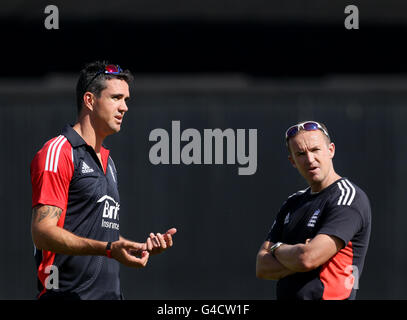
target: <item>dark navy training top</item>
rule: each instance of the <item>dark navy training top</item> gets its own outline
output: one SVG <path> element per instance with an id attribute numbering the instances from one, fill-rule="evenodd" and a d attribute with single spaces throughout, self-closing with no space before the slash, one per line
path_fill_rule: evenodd
<path id="1" fill-rule="evenodd" d="M 277 284 L 277 299 L 303 299 L 307 300 L 334 299 L 354 299 L 362 271 L 370 237 L 371 223 L 371 211 L 369 199 L 361 189 L 345 178 L 341 178 L 320 192 L 312 194 L 310 188 L 300 191 L 289 197 L 280 210 L 270 230 L 266 240 L 275 243 L 279 241 L 288 244 L 305 243 L 306 239 L 313 238 L 319 234 L 325 234 L 337 237 L 343 241 L 343 247 L 340 251 L 324 264 L 316 269 L 308 272 L 299 272 L 280 279 Z"/>
<path id="2" fill-rule="evenodd" d="M 32 196 L 32 207 L 40 204 L 56 206 L 62 209 L 62 213 L 56 225 L 71 232 L 78 236 L 103 241 L 115 241 L 119 239 L 119 218 L 120 202 L 117 181 L 117 174 L 115 166 L 109 154 L 109 150 L 104 147 L 101 148 L 102 166 L 95 152 L 70 125 L 66 125 L 60 135 L 48 141 L 35 156 L 31 164 Z M 77 299 L 121 299 L 119 276 L 119 264 L 116 260 L 101 256 L 72 256 L 54 253 L 44 250 L 35 250 L 35 258 L 37 267 L 39 298 L 50 298 L 59 297 Z M 57 269 L 57 279 L 54 273 Z M 54 279 L 49 281 L 52 274 Z"/>

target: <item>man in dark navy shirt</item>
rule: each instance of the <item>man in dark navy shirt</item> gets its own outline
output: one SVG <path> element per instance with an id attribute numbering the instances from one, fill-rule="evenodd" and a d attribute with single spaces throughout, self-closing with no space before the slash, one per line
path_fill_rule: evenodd
<path id="1" fill-rule="evenodd" d="M 119 66 L 103 62 L 95 62 L 87 65 L 81 72 L 77 85 L 78 122 L 73 126 L 67 125 L 58 136 L 48 141 L 35 156 L 31 164 L 32 198 L 32 223 L 31 228 L 37 266 L 39 298 L 90 299 L 122 299 L 119 277 L 119 263 L 137 268 L 146 266 L 150 254 L 156 254 L 162 252 L 173 245 L 172 235 L 177 231 L 174 227 L 162 235 L 151 233 L 143 244 L 124 239 L 119 233 L 120 202 L 118 189 L 116 168 L 109 151 L 102 143 L 106 137 L 119 131 L 125 114 L 128 109 L 126 102 L 129 98 L 129 85 L 132 81 L 132 74 L 127 70 L 123 71 Z"/>
<path id="2" fill-rule="evenodd" d="M 266 239 L 259 251 L 257 257 L 256 274 L 258 278 L 277 280 L 277 299 L 325 300 L 330 299 L 340 300 L 345 299 L 355 299 L 358 284 L 362 271 L 370 237 L 371 223 L 371 212 L 369 200 L 365 193 L 350 180 L 340 176 L 335 172 L 332 160 L 335 153 L 335 145 L 331 142 L 326 125 L 313 121 L 305 121 L 290 127 L 286 132 L 286 141 L 289 152 L 289 160 L 309 184 L 309 187 L 294 194 L 286 200 L 278 213 Z"/>

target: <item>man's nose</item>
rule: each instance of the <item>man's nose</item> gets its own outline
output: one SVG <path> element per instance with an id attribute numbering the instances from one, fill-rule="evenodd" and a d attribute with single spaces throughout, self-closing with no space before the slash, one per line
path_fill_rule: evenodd
<path id="1" fill-rule="evenodd" d="M 128 110 L 128 109 L 127 105 L 125 101 L 122 102 L 124 103 L 120 104 L 119 110 L 124 113 L 125 112 L 129 111 Z"/>
<path id="2" fill-rule="evenodd" d="M 310 164 L 314 162 L 314 156 L 312 152 L 308 152 L 306 153 L 306 157 L 307 163 L 308 163 Z"/>

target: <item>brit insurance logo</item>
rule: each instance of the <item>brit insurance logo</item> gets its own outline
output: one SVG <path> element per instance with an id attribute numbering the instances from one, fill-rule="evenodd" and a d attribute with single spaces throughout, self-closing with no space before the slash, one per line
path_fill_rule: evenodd
<path id="1" fill-rule="evenodd" d="M 100 203 L 104 202 L 104 207 L 102 216 L 102 220 L 101 227 L 119 230 L 119 214 L 120 204 L 117 202 L 111 197 L 107 195 L 102 196 L 96 203 Z"/>

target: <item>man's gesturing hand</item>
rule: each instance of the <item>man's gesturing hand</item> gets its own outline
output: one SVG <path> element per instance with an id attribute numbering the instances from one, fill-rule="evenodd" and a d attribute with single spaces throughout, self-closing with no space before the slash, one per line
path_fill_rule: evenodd
<path id="1" fill-rule="evenodd" d="M 135 268 L 141 268 L 145 267 L 148 261 L 149 257 L 149 253 L 146 249 L 146 243 L 139 243 L 126 240 L 119 240 L 112 243 L 111 248 L 111 256 L 119 262 L 124 265 Z"/>
<path id="2" fill-rule="evenodd" d="M 146 250 L 152 255 L 158 254 L 173 246 L 173 241 L 172 236 L 178 231 L 174 228 L 171 228 L 163 235 L 159 233 L 155 234 L 154 233 L 150 233 L 150 235 L 147 239 L 145 245 L 146 243 Z"/>

